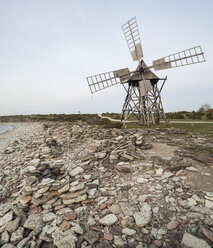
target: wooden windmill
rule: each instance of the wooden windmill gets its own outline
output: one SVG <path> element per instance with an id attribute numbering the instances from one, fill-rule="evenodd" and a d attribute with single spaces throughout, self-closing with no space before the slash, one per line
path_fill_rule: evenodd
<path id="1" fill-rule="evenodd" d="M 202 51 L 201 46 L 197 46 L 153 61 L 151 66 L 147 66 L 143 59 L 143 54 L 140 37 L 137 24 L 136 17 L 134 17 L 122 26 L 123 32 L 129 48 L 133 61 L 138 61 L 138 65 L 135 71 L 131 71 L 127 68 L 99 74 L 87 77 L 87 81 L 91 91 L 91 93 L 94 93 L 117 84 L 121 84 L 123 86 L 127 93 L 122 111 L 122 121 L 125 123 L 128 118 L 134 114 L 141 124 L 149 125 L 150 123 L 159 124 L 161 119 L 167 120 L 164 111 L 160 93 L 168 77 L 160 78 L 151 71 L 152 67 L 156 71 L 198 63 L 205 62 L 204 54 Z M 160 82 L 162 87 L 158 87 Z"/>

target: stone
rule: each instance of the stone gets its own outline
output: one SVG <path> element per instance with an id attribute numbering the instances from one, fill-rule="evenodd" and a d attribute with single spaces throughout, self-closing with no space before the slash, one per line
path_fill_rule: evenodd
<path id="1" fill-rule="evenodd" d="M 213 201 L 205 199 L 205 207 L 207 207 L 213 209 Z"/>
<path id="2" fill-rule="evenodd" d="M 63 194 L 59 197 L 62 199 L 70 200 L 72 198 L 76 198 L 86 193 L 87 189 L 86 187 L 85 189 L 75 192 L 68 192 L 64 194 Z"/>
<path id="3" fill-rule="evenodd" d="M 103 241 L 96 246 L 96 248 L 112 248 L 112 247 L 108 241 L 105 240 Z"/>
<path id="4" fill-rule="evenodd" d="M 119 171 L 125 173 L 131 173 L 132 171 L 133 170 L 131 165 L 124 163 L 120 162 L 114 167 Z"/>
<path id="5" fill-rule="evenodd" d="M 64 199 L 62 200 L 63 204 L 68 205 L 72 205 L 70 204 L 81 202 L 87 199 L 87 195 L 85 194 L 83 195 L 81 195 L 75 198 L 71 199 Z"/>
<path id="6" fill-rule="evenodd" d="M 71 189 L 70 187 L 69 192 L 74 192 L 82 190 L 85 188 L 85 184 L 83 183 L 79 183 L 76 185 L 71 184 Z"/>
<path id="7" fill-rule="evenodd" d="M 0 244 L 4 244 L 10 241 L 9 240 L 10 237 L 7 231 L 4 231 L 1 236 Z"/>
<path id="8" fill-rule="evenodd" d="M 117 158 L 119 157 L 115 154 L 110 154 L 109 159 L 111 163 L 115 160 L 119 159 Z"/>
<path id="9" fill-rule="evenodd" d="M 106 208 L 108 206 L 104 203 L 103 203 L 99 205 L 100 210 L 102 210 Z"/>
<path id="10" fill-rule="evenodd" d="M 69 174 L 73 177 L 75 177 L 75 176 L 80 174 L 84 172 L 84 169 L 79 166 L 77 167 L 72 170 L 71 170 Z"/>
<path id="11" fill-rule="evenodd" d="M 157 214 L 159 211 L 159 207 L 154 207 L 152 210 L 154 214 Z"/>
<path id="12" fill-rule="evenodd" d="M 5 244 L 0 248 L 16 248 L 16 246 L 12 244 L 7 243 Z"/>
<path id="13" fill-rule="evenodd" d="M 18 228 L 20 220 L 20 217 L 17 217 L 15 220 L 11 221 L 7 224 L 6 229 L 8 232 L 13 232 Z"/>
<path id="14" fill-rule="evenodd" d="M 122 229 L 122 233 L 126 235 L 131 236 L 135 234 L 137 232 L 133 229 L 130 229 L 126 227 L 127 228 Z"/>
<path id="15" fill-rule="evenodd" d="M 163 188 L 160 184 L 156 184 L 158 185 L 155 185 L 155 189 L 158 190 L 164 189 Z"/>
<path id="16" fill-rule="evenodd" d="M 97 194 L 97 189 L 95 188 L 91 188 L 93 189 L 89 189 L 87 192 L 88 195 L 91 196 L 95 196 L 96 192 Z"/>
<path id="17" fill-rule="evenodd" d="M 32 165 L 33 166 L 27 166 L 24 171 L 24 173 L 27 173 L 25 174 L 30 173 L 34 173 L 36 171 L 36 167 Z"/>
<path id="18" fill-rule="evenodd" d="M 22 205 L 26 205 L 27 204 L 31 201 L 32 197 L 29 195 L 24 195 L 22 196 L 21 196 L 19 200 Z"/>
<path id="19" fill-rule="evenodd" d="M 77 238 L 73 235 L 70 234 L 55 242 L 55 244 L 57 247 L 58 248 L 76 248 L 75 242 L 77 241 Z"/>
<path id="20" fill-rule="evenodd" d="M 136 179 L 138 183 L 147 183 L 148 181 L 148 179 L 141 177 L 140 177 Z"/>
<path id="21" fill-rule="evenodd" d="M 98 152 L 100 153 L 96 153 L 95 156 L 96 158 L 101 159 L 105 158 L 106 156 L 106 152 Z"/>
<path id="22" fill-rule="evenodd" d="M 160 168 L 156 170 L 156 176 L 162 176 L 163 172 L 163 170 L 164 169 Z"/>
<path id="23" fill-rule="evenodd" d="M 97 241 L 99 240 L 99 233 L 92 230 L 90 230 L 84 234 L 84 238 L 88 243 L 92 245 L 93 244 Z"/>
<path id="24" fill-rule="evenodd" d="M 154 240 L 154 242 L 153 242 L 156 247 L 161 247 L 162 246 L 162 242 L 159 240 Z"/>
<path id="25" fill-rule="evenodd" d="M 60 226 L 62 231 L 64 232 L 65 231 L 69 229 L 71 225 L 68 221 L 64 220 L 61 224 L 61 226 Z"/>
<path id="26" fill-rule="evenodd" d="M 148 195 L 141 195 L 138 197 L 138 201 L 142 202 L 141 203 L 145 202 L 148 197 Z"/>
<path id="27" fill-rule="evenodd" d="M 118 204 L 114 204 L 110 206 L 109 209 L 113 214 L 119 214 L 121 211 L 121 209 L 119 205 Z"/>
<path id="28" fill-rule="evenodd" d="M 0 206 L 0 217 L 4 216 L 12 207 L 12 204 L 6 203 L 1 205 Z"/>
<path id="29" fill-rule="evenodd" d="M 36 167 L 38 167 L 40 163 L 40 159 L 38 158 L 36 159 L 34 159 L 30 161 L 30 164 Z"/>
<path id="30" fill-rule="evenodd" d="M 61 189 L 58 190 L 59 195 L 60 194 L 61 194 L 68 191 L 70 187 L 69 184 L 64 185 Z"/>
<path id="31" fill-rule="evenodd" d="M 122 204 L 121 207 L 121 209 L 124 215 L 127 216 L 133 216 L 133 214 L 139 209 L 135 206 L 137 205 L 133 205 L 127 204 L 129 205 L 125 204 Z"/>
<path id="32" fill-rule="evenodd" d="M 135 219 L 136 225 L 139 227 L 143 227 L 147 225 L 151 220 L 151 207 L 145 202 L 142 207 L 140 212 L 137 212 L 133 215 Z"/>
<path id="33" fill-rule="evenodd" d="M 133 161 L 134 159 L 135 158 L 131 156 L 125 152 L 120 155 L 120 156 L 126 160 L 130 160 Z"/>
<path id="34" fill-rule="evenodd" d="M 145 228 L 142 228 L 142 233 L 147 234 L 145 235 L 149 234 L 149 230 Z"/>
<path id="35" fill-rule="evenodd" d="M 105 216 L 102 218 L 101 218 L 99 222 L 100 222 L 100 224 L 108 226 L 112 225 L 118 221 L 118 218 L 113 214 L 109 214 Z"/>
<path id="36" fill-rule="evenodd" d="M 64 214 L 64 219 L 68 221 L 73 220 L 75 220 L 77 216 L 76 212 L 72 211 L 70 211 L 65 213 Z"/>
<path id="37" fill-rule="evenodd" d="M 84 232 L 80 225 L 77 223 L 72 229 L 72 231 L 78 234 L 83 234 Z"/>
<path id="38" fill-rule="evenodd" d="M 167 234 L 167 230 L 162 228 L 161 228 L 158 230 L 158 234 L 161 235 L 166 235 Z"/>
<path id="39" fill-rule="evenodd" d="M 190 197 L 187 201 L 187 206 L 190 207 L 197 205 L 197 203 L 195 199 L 191 198 Z"/>
<path id="40" fill-rule="evenodd" d="M 33 214 L 29 215 L 23 226 L 25 226 L 23 227 L 31 230 L 37 229 L 36 228 L 43 225 L 42 216 L 40 213 L 35 213 L 37 214 Z"/>
<path id="41" fill-rule="evenodd" d="M 17 244 L 17 248 L 25 248 L 27 243 L 29 242 L 31 238 L 30 235 L 28 237 L 23 239 Z"/>
<path id="42" fill-rule="evenodd" d="M 202 225 L 200 225 L 200 229 L 204 236 L 208 239 L 213 243 L 213 232 Z"/>
<path id="43" fill-rule="evenodd" d="M 152 227 L 151 231 L 151 235 L 155 238 L 157 238 L 158 230 L 159 229 L 155 228 Z"/>
<path id="44" fill-rule="evenodd" d="M 186 167 L 186 170 L 194 172 L 198 172 L 199 170 L 196 168 L 192 166 L 188 166 L 190 167 Z"/>
<path id="45" fill-rule="evenodd" d="M 191 212 L 192 213 L 187 213 L 186 216 L 188 219 L 198 219 L 203 216 L 199 213 L 195 213 Z"/>
<path id="46" fill-rule="evenodd" d="M 91 217 L 90 216 L 87 222 L 88 225 L 91 226 L 95 225 L 96 223 L 96 221 Z"/>
<path id="47" fill-rule="evenodd" d="M 54 190 L 53 190 L 49 191 L 47 198 L 48 196 L 48 198 L 52 198 L 56 196 L 58 196 L 59 192 L 58 194 L 58 191 Z"/>
<path id="48" fill-rule="evenodd" d="M 11 211 L 7 213 L 2 217 L 0 219 L 0 227 L 12 220 L 13 216 L 13 212 Z"/>
<path id="49" fill-rule="evenodd" d="M 109 240 L 107 241 L 112 241 L 114 237 L 113 234 L 109 233 L 109 234 L 104 235 L 104 239 Z"/>
<path id="50" fill-rule="evenodd" d="M 12 243 L 17 243 L 21 240 L 23 239 L 24 229 L 23 227 L 19 227 L 16 231 L 12 233 L 10 240 Z"/>
<path id="51" fill-rule="evenodd" d="M 187 233 L 184 233 L 181 243 L 181 248 L 211 248 L 211 247 L 206 241 L 202 239 L 192 235 L 186 232 Z"/>
<path id="52" fill-rule="evenodd" d="M 201 213 L 199 214 L 205 215 L 209 215 L 213 214 L 213 210 L 211 210 L 211 209 L 207 207 L 203 207 L 193 206 L 192 208 L 191 206 L 191 211 Z"/>
<path id="53" fill-rule="evenodd" d="M 44 215 L 43 218 L 43 222 L 50 222 L 56 219 L 56 215 L 54 213 L 50 212 L 50 213 Z"/>
<path id="54" fill-rule="evenodd" d="M 42 179 L 42 181 L 36 186 L 39 188 L 43 188 L 49 186 L 54 182 L 55 182 L 55 180 L 50 178 L 46 178 Z"/>
<path id="55" fill-rule="evenodd" d="M 172 221 L 168 223 L 167 226 L 168 231 L 169 230 L 173 230 L 177 228 L 180 224 L 180 223 L 176 221 Z"/>
<path id="56" fill-rule="evenodd" d="M 124 241 L 121 239 L 122 238 L 116 235 L 114 237 L 114 243 L 115 247 L 119 247 L 124 245 Z"/>

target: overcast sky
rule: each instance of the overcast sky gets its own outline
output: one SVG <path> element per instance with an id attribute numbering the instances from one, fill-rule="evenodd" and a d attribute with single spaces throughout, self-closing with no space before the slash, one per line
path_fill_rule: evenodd
<path id="1" fill-rule="evenodd" d="M 160 71 L 155 74 L 161 77 L 169 76 L 162 93 L 162 98 L 165 111 L 196 110 L 204 103 L 209 103 L 213 108 L 213 84 L 212 80 L 213 62 L 213 0 L 207 0 L 126 0 L 30 0 L 0 0 L 0 115 L 26 114 L 79 113 L 121 112 L 126 92 L 120 84 L 92 95 L 87 84 L 86 77 L 91 75 L 127 67 L 133 69 L 137 67 L 137 62 L 132 61 L 121 27 L 127 21 L 136 15 L 144 54 L 144 59 L 147 64 L 151 64 L 152 60 L 198 45 L 202 46 L 207 62 L 178 68 Z"/>

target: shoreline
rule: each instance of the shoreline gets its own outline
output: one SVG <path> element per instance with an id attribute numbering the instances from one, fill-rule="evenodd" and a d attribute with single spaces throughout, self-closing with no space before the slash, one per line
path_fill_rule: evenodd
<path id="1" fill-rule="evenodd" d="M 16 128 L 14 124 L 9 123 L 5 124 L 6 123 L 0 123 L 0 125 L 11 126 L 12 128 L 12 129 L 4 131 L 1 133 L 0 132 L 0 136 L 12 131 Z"/>
<path id="2" fill-rule="evenodd" d="M 10 145 L 17 139 L 30 136 L 32 134 L 38 130 L 38 127 L 41 126 L 41 123 L 32 123 L 14 122 L 9 122 L 5 125 L 11 126 L 14 128 L 12 130 L 8 130 L 0 134 L 0 148 L 2 149 L 7 146 Z M 1 122 L 0 123 L 0 124 L 4 125 L 6 124 Z"/>

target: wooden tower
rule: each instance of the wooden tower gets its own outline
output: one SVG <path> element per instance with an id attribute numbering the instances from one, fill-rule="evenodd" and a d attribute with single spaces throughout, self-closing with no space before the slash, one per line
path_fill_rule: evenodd
<path id="1" fill-rule="evenodd" d="M 94 93 L 117 84 L 122 84 L 127 94 L 123 105 L 122 114 L 122 120 L 124 124 L 129 117 L 133 115 L 138 119 L 140 124 L 145 125 L 149 125 L 150 123 L 159 124 L 161 119 L 167 122 L 166 116 L 165 115 L 161 98 L 161 91 L 168 77 L 162 78 L 157 77 L 151 70 L 152 68 L 156 71 L 204 62 L 205 62 L 204 54 L 202 51 L 201 46 L 198 46 L 169 55 L 153 61 L 151 66 L 147 66 L 143 59 L 143 54 L 139 32 L 136 19 L 135 17 L 122 26 L 123 32 L 131 55 L 133 60 L 139 63 L 135 71 L 131 71 L 127 68 L 99 74 L 87 77 L 87 81 L 91 91 L 91 93 Z"/>

